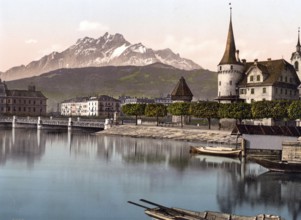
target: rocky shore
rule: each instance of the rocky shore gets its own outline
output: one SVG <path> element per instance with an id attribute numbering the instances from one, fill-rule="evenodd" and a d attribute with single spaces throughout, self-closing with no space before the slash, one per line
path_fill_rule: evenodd
<path id="1" fill-rule="evenodd" d="M 138 125 L 139 126 L 131 125 L 118 125 L 106 130 L 96 133 L 99 135 L 112 135 L 127 136 L 137 138 L 147 138 L 166 139 L 170 139 L 179 141 L 200 142 L 224 143 L 232 143 L 232 144 L 236 143 L 236 136 L 231 135 L 231 131 L 211 130 L 206 130 L 197 128 L 193 128 L 167 127 L 154 126 Z M 237 141 L 240 142 L 240 139 Z"/>

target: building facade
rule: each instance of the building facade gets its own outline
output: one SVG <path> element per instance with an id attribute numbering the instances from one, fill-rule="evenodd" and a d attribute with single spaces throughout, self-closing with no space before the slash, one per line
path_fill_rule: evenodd
<path id="1" fill-rule="evenodd" d="M 41 91 L 37 91 L 34 85 L 28 86 L 28 90 L 9 90 L 6 84 L 0 80 L 0 114 L 5 115 L 28 116 L 42 116 L 46 115 L 47 102 L 47 98 L 43 95 Z"/>
<path id="2" fill-rule="evenodd" d="M 239 51 L 236 50 L 232 24 L 232 15 L 230 12 L 230 21 L 225 52 L 218 66 L 218 97 L 215 99 L 222 103 L 243 102 L 250 103 L 254 101 L 273 100 L 295 100 L 299 99 L 298 85 L 300 85 L 300 81 L 295 69 L 298 68 L 298 61 L 295 61 L 295 67 L 283 59 L 274 60 L 270 59 L 266 61 L 259 61 L 256 59 L 252 62 L 248 62 L 239 59 Z M 297 51 L 295 56 L 294 53 L 292 57 L 298 57 L 300 49 L 300 43 L 298 38 Z"/>
<path id="3" fill-rule="evenodd" d="M 61 104 L 61 115 L 68 116 L 93 116 L 97 117 L 100 116 L 113 117 L 113 116 L 115 112 L 119 113 L 120 111 L 120 101 L 109 96 L 105 95 L 100 95 L 102 96 L 86 97 L 79 97 L 63 101 Z"/>

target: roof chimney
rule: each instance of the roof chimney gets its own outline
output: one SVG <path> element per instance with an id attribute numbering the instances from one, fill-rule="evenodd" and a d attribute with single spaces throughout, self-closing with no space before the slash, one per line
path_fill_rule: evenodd
<path id="1" fill-rule="evenodd" d="M 266 59 L 269 61 L 271 61 L 271 58 Z"/>
<path id="2" fill-rule="evenodd" d="M 245 64 L 246 64 L 246 59 L 242 59 L 242 63 Z"/>
<path id="3" fill-rule="evenodd" d="M 257 65 L 258 61 L 258 59 L 254 59 L 254 64 Z"/>

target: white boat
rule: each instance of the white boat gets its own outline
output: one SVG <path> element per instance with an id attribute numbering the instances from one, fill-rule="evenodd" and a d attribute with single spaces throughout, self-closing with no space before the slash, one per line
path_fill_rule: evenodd
<path id="1" fill-rule="evenodd" d="M 241 152 L 241 149 L 237 149 L 225 147 L 214 147 L 196 146 L 191 146 L 190 149 L 190 153 L 205 154 L 212 155 L 225 156 L 232 157 L 236 157 L 240 156 Z"/>

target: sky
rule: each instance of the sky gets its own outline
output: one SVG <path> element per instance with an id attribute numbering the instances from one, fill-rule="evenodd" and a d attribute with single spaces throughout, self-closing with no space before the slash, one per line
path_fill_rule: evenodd
<path id="1" fill-rule="evenodd" d="M 80 38 L 88 37 L 99 38 L 107 32 L 111 34 L 121 33 L 125 39 L 131 43 L 141 43 L 147 47 L 156 50 L 168 48 L 183 57 L 192 60 L 204 68 L 215 71 L 225 49 L 230 14 L 229 1 L 223 0 L 80 0 L 0 0 L 0 71 L 5 71 L 14 66 L 26 65 L 33 60 L 37 60 L 54 51 L 61 52 L 71 46 Z M 236 48 L 240 50 L 240 58 L 248 61 L 284 58 L 289 62 L 291 54 L 296 50 L 298 34 L 298 29 L 301 25 L 301 0 L 295 0 L 285 1 L 281 0 L 231 0 L 233 29 L 236 43 Z"/>

